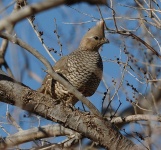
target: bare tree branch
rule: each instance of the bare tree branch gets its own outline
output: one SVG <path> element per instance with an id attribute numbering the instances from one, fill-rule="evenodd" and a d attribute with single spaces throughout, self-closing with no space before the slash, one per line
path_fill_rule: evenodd
<path id="1" fill-rule="evenodd" d="M 45 1 L 41 2 L 31 5 L 26 6 L 22 9 L 21 9 L 5 18 L 0 21 L 0 31 L 1 31 L 6 28 L 13 25 L 19 21 L 23 19 L 32 15 L 33 14 L 35 14 L 46 10 L 52 8 L 59 6 L 63 4 L 72 4 L 82 2 L 86 2 L 90 4 L 106 4 L 106 0 L 52 0 L 48 1 Z"/>
<path id="2" fill-rule="evenodd" d="M 64 136 L 68 136 L 75 135 L 75 139 L 79 137 L 80 139 L 81 137 L 78 132 L 73 131 L 70 129 L 64 128 L 63 126 L 56 124 L 58 125 L 51 125 L 43 126 L 38 128 L 34 128 L 26 130 L 22 130 L 17 133 L 14 134 L 7 137 L 3 139 L 1 139 L 0 146 L 1 148 L 12 147 L 20 144 L 23 143 L 31 141 L 40 139 L 45 138 L 51 137 Z M 63 142 L 64 146 L 62 147 L 66 147 L 67 143 L 68 142 L 64 143 Z"/>
<path id="3" fill-rule="evenodd" d="M 131 115 L 123 118 L 121 117 L 116 117 L 112 118 L 111 122 L 114 123 L 119 124 L 120 123 L 124 123 L 138 121 L 156 121 L 161 122 L 161 117 L 160 116 L 152 115 L 137 114 L 138 115 Z"/>
<path id="4" fill-rule="evenodd" d="M 64 126 L 72 129 L 80 133 L 84 136 L 98 143 L 102 146 L 109 149 L 110 150 L 117 150 L 115 149 L 124 150 L 130 150 L 128 149 L 135 150 L 137 149 L 142 150 L 136 145 L 135 145 L 129 140 L 120 134 L 118 130 L 108 121 L 105 121 L 103 118 L 85 113 L 66 106 L 57 100 L 52 99 L 50 96 L 39 93 L 36 91 L 34 91 L 18 82 L 7 76 L 0 69 L 0 100 L 3 102 L 11 104 L 19 107 L 30 112 L 37 114 L 47 119 L 61 123 Z M 3 148 L 3 144 L 2 147 L 0 148 Z"/>

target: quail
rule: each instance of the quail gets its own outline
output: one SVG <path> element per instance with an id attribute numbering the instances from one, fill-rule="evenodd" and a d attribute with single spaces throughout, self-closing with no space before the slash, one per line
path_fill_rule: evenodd
<path id="1" fill-rule="evenodd" d="M 70 83 L 79 91 L 86 97 L 91 96 L 94 94 L 98 87 L 102 77 L 103 67 L 102 59 L 99 53 L 99 48 L 104 44 L 110 42 L 105 38 L 104 29 L 104 21 L 101 20 L 98 24 L 89 30 L 82 39 L 78 48 L 67 56 L 64 56 L 58 61 L 56 63 L 53 67 L 54 71 L 56 72 Z M 39 92 L 50 95 L 52 97 L 56 99 L 62 100 L 68 104 L 70 104 L 74 105 L 78 100 L 75 96 L 68 92 L 68 90 L 61 84 L 57 81 L 52 78 L 49 74 L 47 74 L 43 81 L 42 85 L 39 90 Z"/>

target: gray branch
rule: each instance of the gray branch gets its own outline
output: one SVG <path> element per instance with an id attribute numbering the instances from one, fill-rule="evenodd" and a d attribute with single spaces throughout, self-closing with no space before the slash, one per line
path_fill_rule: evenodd
<path id="1" fill-rule="evenodd" d="M 9 147 L 17 146 L 18 145 L 26 142 L 33 141 L 33 139 L 37 140 L 39 139 L 51 137 L 64 136 L 66 136 L 71 137 L 69 136 L 74 135 L 72 140 L 74 140 L 78 141 L 79 138 L 81 138 L 81 135 L 76 132 L 71 130 L 72 129 L 65 128 L 62 126 L 57 124 L 55 125 L 48 125 L 36 128 L 34 128 L 26 130 L 22 130 L 18 132 L 3 139 L 1 140 L 4 141 L 0 143 L 0 148 L 2 149 Z M 70 140 L 63 142 L 63 147 L 66 147 L 67 144 L 67 147 L 70 143 L 69 142 Z"/>

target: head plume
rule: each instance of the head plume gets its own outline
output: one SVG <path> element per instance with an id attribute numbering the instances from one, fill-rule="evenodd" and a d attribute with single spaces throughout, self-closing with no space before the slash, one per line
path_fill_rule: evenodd
<path id="1" fill-rule="evenodd" d="M 97 51 L 100 47 L 101 46 L 104 44 L 109 42 L 108 39 L 105 38 L 104 29 L 104 22 L 102 19 L 101 21 L 97 23 L 97 25 L 90 29 L 84 36 L 81 41 L 80 45 L 81 49 L 95 51 Z"/>

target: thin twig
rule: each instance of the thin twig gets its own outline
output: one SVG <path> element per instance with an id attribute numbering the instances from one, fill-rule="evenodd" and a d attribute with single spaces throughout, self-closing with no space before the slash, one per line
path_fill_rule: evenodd
<path id="1" fill-rule="evenodd" d="M 32 27 L 37 36 L 39 40 L 43 46 L 45 50 L 53 61 L 56 63 L 56 61 L 54 57 L 53 57 L 49 51 L 49 50 L 46 46 L 43 39 L 42 38 L 42 33 L 41 35 L 39 31 L 38 33 L 38 29 L 37 31 L 35 24 L 34 26 L 32 19 L 30 18 L 32 17 L 28 18 L 27 19 Z"/>

